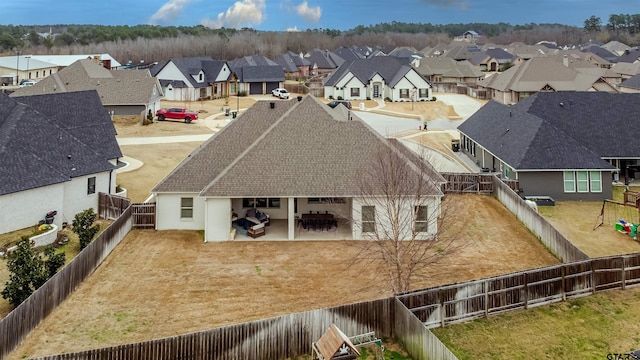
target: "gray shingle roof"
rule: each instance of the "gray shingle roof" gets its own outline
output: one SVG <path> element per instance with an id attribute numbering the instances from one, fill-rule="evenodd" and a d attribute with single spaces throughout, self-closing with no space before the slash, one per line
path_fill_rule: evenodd
<path id="1" fill-rule="evenodd" d="M 462 132 L 517 170 L 530 169 L 614 169 L 602 158 L 640 157 L 640 144 L 637 140 L 640 135 L 637 116 L 640 111 L 640 94 L 622 94 L 595 92 L 553 92 L 549 93 L 538 93 L 510 107 L 492 101 L 483 107 L 457 128 Z"/>
<path id="2" fill-rule="evenodd" d="M 149 70 L 108 70 L 91 60 L 84 59 L 77 61 L 71 65 L 45 78 L 32 86 L 21 88 L 10 96 L 24 96 L 93 90 L 97 91 L 103 105 L 133 105 L 148 104 L 162 97 L 158 90 L 154 95 L 154 87 L 158 86 L 157 79 L 150 76 Z"/>
<path id="3" fill-rule="evenodd" d="M 103 108 L 95 91 L 52 94 L 27 97 L 10 98 L 0 93 L 0 156 L 3 160 L 3 164 L 0 168 L 0 195 L 17 192 L 68 181 L 72 178 L 111 170 L 116 168 L 107 160 L 122 156 L 115 140 L 115 131 L 110 118 Z"/>
<path id="4" fill-rule="evenodd" d="M 240 82 L 244 82 L 248 83 L 253 82 L 281 82 L 285 80 L 283 66 L 275 64 L 277 65 L 265 65 L 245 66 L 239 69 L 237 67 L 234 71 L 238 77 Z"/>
<path id="5" fill-rule="evenodd" d="M 622 82 L 619 86 L 624 87 L 635 89 L 640 89 L 640 74 L 638 74 Z"/>
<path id="6" fill-rule="evenodd" d="M 150 69 L 150 73 L 156 77 L 169 62 L 173 63 L 189 82 L 192 88 L 197 88 L 208 87 L 211 83 L 216 82 L 216 79 L 222 68 L 227 62 L 222 60 L 214 60 L 210 57 L 205 56 L 201 57 L 173 58 L 165 62 L 160 62 Z M 205 75 L 205 82 L 199 82 L 196 80 L 196 76 L 201 70 Z M 162 85 L 174 79 L 160 79 Z M 181 87 L 174 84 L 172 85 L 175 87 Z"/>
<path id="7" fill-rule="evenodd" d="M 324 50 L 314 49 L 304 56 L 310 62 L 311 66 L 317 66 L 318 69 L 335 69 L 346 61 L 339 56 L 331 52 Z"/>
<path id="8" fill-rule="evenodd" d="M 307 96 L 303 100 L 275 101 L 275 108 L 271 109 L 267 101 L 259 101 L 245 113 L 221 130 L 186 159 L 154 188 L 152 192 L 199 192 L 201 196 L 227 197 L 265 196 L 269 197 L 284 196 L 358 196 L 361 192 L 358 177 L 369 166 L 372 156 L 384 149 L 393 149 L 392 145 L 354 115 L 352 121 L 347 120 L 348 110 L 340 107 L 333 110 L 312 96 Z M 436 180 L 425 195 L 442 195 Z"/>
<path id="9" fill-rule="evenodd" d="M 414 68 L 404 63 L 401 59 L 390 56 L 377 56 L 372 58 L 348 61 L 343 64 L 324 80 L 324 86 L 333 86 L 339 82 L 349 71 L 362 82 L 366 84 L 378 73 L 390 87 L 394 87 L 401 78 Z"/>

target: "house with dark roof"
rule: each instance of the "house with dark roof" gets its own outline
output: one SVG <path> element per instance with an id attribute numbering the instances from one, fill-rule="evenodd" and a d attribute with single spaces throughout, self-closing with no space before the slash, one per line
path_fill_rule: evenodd
<path id="1" fill-rule="evenodd" d="M 247 56 L 230 61 L 229 65 L 233 74 L 231 80 L 231 94 L 243 93 L 251 95 L 259 95 L 270 94 L 273 89 L 283 87 L 285 79 L 285 74 L 283 66 L 263 56 L 253 55 L 255 56 Z"/>
<path id="2" fill-rule="evenodd" d="M 333 71 L 346 61 L 338 55 L 334 53 L 327 50 L 313 49 L 303 56 L 310 62 L 310 74 L 313 76 L 325 76 Z"/>
<path id="3" fill-rule="evenodd" d="M 640 175 L 637 171 L 640 161 L 640 129 L 637 116 L 640 111 L 640 94 L 627 94 L 596 92 L 540 92 L 512 106 L 507 106 L 494 101 L 488 103 L 458 127 L 461 138 L 461 150 L 483 168 L 501 173 L 504 178 L 517 179 L 525 196 L 550 196 L 557 200 L 587 200 L 592 201 L 612 198 L 612 182 L 617 180 L 627 182 Z"/>
<path id="4" fill-rule="evenodd" d="M 115 138 L 116 132 L 110 117 L 104 109 L 97 91 L 67 92 L 19 97 L 9 97 L 0 93 L 0 158 L 4 159 L 0 170 L 0 234 L 33 226 L 50 211 L 58 211 L 54 223 L 59 226 L 64 222 L 71 222 L 76 214 L 88 208 L 98 209 L 98 192 L 114 193 L 116 185 L 115 169 L 122 154 Z"/>
<path id="5" fill-rule="evenodd" d="M 620 92 L 625 93 L 640 93 L 640 73 L 639 73 L 624 81 L 618 86 Z"/>
<path id="6" fill-rule="evenodd" d="M 500 48 L 489 48 L 473 55 L 469 60 L 470 63 L 480 68 L 481 71 L 492 71 L 490 72 L 503 71 L 510 66 L 512 66 L 518 59 L 518 57 Z"/>
<path id="7" fill-rule="evenodd" d="M 306 78 L 309 76 L 310 66 L 310 62 L 301 54 L 296 54 L 290 51 L 289 51 L 284 54 L 274 59 L 274 62 L 282 66 L 285 73 L 285 78 L 292 79 L 297 79 Z"/>
<path id="8" fill-rule="evenodd" d="M 323 81 L 325 98 L 342 98 L 346 100 L 363 100 L 369 98 L 388 98 L 392 101 L 407 101 L 427 101 L 432 99 L 432 85 L 417 70 L 399 58 L 391 56 L 376 56 L 371 58 L 345 62 Z"/>
<path id="9" fill-rule="evenodd" d="M 32 86 L 21 88 L 10 96 L 24 96 L 96 90 L 105 110 L 114 115 L 135 115 L 144 117 L 150 109 L 153 114 L 160 106 L 160 101 L 162 97 L 162 92 L 158 80 L 150 75 L 149 70 L 109 70 L 93 60 L 85 59 L 79 60 L 57 72 L 50 75 Z"/>
<path id="10" fill-rule="evenodd" d="M 210 57 L 190 57 L 188 58 L 173 58 L 168 61 L 160 62 L 150 69 L 151 75 L 159 79 L 164 95 L 165 100 L 180 101 L 195 101 L 203 99 L 219 98 L 224 97 L 229 95 L 229 84 L 231 76 L 231 72 L 229 64 L 225 61 L 221 60 L 214 60 Z"/>
<path id="11" fill-rule="evenodd" d="M 409 216 L 416 210 L 424 215 L 431 214 L 427 219 L 416 215 L 421 222 L 418 238 L 429 239 L 437 233 L 437 217 L 440 213 L 441 189 L 444 179 L 430 164 L 405 147 L 399 140 L 384 138 L 344 107 L 330 108 L 313 96 L 307 96 L 299 100 L 259 101 L 196 149 L 151 190 L 157 205 L 157 230 L 176 229 L 204 230 L 205 241 L 225 241 L 233 239 L 232 223 L 236 217 L 244 218 L 256 210 L 269 215 L 266 239 L 311 239 L 299 222 L 307 215 L 327 215 L 336 220 L 335 232 L 324 231 L 328 239 L 363 239 L 386 226 L 384 210 L 371 203 L 380 192 L 366 192 L 362 182 L 377 154 L 388 154 L 396 164 L 404 164 L 407 170 L 406 187 L 400 188 Z M 411 186 L 422 183 L 421 192 Z"/>

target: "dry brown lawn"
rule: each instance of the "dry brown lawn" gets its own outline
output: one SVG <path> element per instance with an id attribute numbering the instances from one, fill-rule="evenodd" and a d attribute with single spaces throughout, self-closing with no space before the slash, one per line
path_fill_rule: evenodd
<path id="1" fill-rule="evenodd" d="M 389 115 L 397 115 L 398 113 L 402 113 L 404 117 L 411 117 L 426 120 L 433 120 L 437 118 L 445 118 L 451 120 L 460 120 L 460 116 L 456 113 L 454 107 L 439 101 L 433 102 L 416 102 L 412 103 L 408 102 L 386 102 L 384 108 L 373 110 L 373 112 Z"/>
<path id="2" fill-rule="evenodd" d="M 131 232 L 98 269 L 11 354 L 9 359 L 81 350 L 158 338 L 291 313 L 391 296 L 382 274 L 369 274 L 366 264 L 349 266 L 359 249 L 354 241 L 280 242 L 243 242 L 203 243 L 200 233 L 192 231 L 162 231 L 136 230 Z M 413 289 L 501 274 L 559 263 L 495 198 L 476 195 L 447 196 L 447 200 L 462 204 L 458 217 L 449 217 L 459 234 L 459 244 L 466 245 L 444 262 L 429 270 L 430 276 L 414 283 Z"/>

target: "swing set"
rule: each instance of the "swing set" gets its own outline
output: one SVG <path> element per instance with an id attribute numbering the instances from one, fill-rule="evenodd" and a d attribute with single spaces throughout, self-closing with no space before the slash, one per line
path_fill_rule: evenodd
<path id="1" fill-rule="evenodd" d="M 636 239 L 638 227 L 640 226 L 640 193 L 637 192 L 625 191 L 624 196 L 624 201 L 622 202 L 607 199 L 603 201 L 603 204 L 600 213 L 597 218 L 593 231 L 605 224 L 614 226 L 617 231 L 627 234 Z"/>

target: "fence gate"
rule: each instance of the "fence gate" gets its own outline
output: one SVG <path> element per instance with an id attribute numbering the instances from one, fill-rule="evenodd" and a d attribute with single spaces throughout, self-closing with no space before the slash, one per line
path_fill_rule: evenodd
<path id="1" fill-rule="evenodd" d="M 156 203 L 133 203 L 132 206 L 132 228 L 146 228 L 155 229 L 156 209 Z"/>

